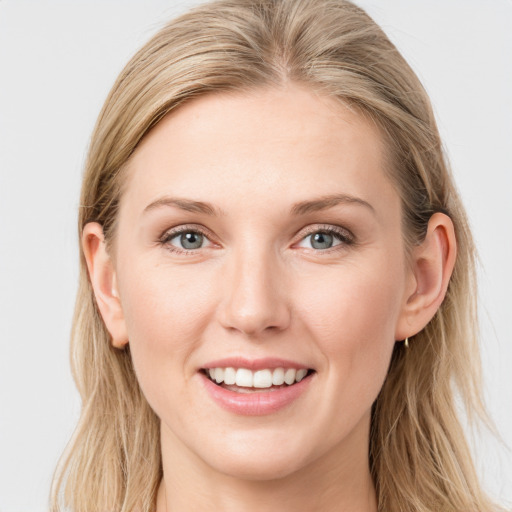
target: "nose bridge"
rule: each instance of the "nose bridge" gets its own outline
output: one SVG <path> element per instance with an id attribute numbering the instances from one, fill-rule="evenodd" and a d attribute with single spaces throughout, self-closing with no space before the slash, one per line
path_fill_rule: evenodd
<path id="1" fill-rule="evenodd" d="M 277 253 L 267 246 L 246 241 L 233 249 L 228 262 L 221 317 L 221 321 L 226 328 L 239 331 L 247 335 L 253 336 L 262 333 L 267 330 L 281 330 L 287 327 L 290 319 L 290 313 L 286 300 L 286 289 L 281 265 Z"/>

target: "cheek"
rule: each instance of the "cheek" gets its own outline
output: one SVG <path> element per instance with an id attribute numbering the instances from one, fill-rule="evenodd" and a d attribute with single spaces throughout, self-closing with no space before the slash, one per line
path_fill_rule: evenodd
<path id="1" fill-rule="evenodd" d="M 140 386 L 153 409 L 158 412 L 161 403 L 167 399 L 165 389 L 173 389 L 175 397 L 182 390 L 191 374 L 191 367 L 188 363 L 189 358 L 201 343 L 204 326 L 211 318 L 211 310 L 209 302 L 212 292 L 198 273 L 186 272 L 184 268 L 173 268 L 141 262 L 137 264 L 132 264 L 130 268 L 120 269 L 119 276 L 120 292 L 133 362 Z"/>
<path id="2" fill-rule="evenodd" d="M 329 369 L 329 378 L 335 380 L 338 388 L 350 389 L 352 393 L 376 396 L 384 380 L 395 341 L 394 334 L 400 311 L 404 278 L 402 268 L 390 259 L 373 260 L 371 265 L 354 265 L 333 269 L 323 281 L 326 285 L 323 289 L 308 287 L 298 291 L 298 296 L 303 296 L 302 309 L 306 322 L 322 354 Z"/>
<path id="3" fill-rule="evenodd" d="M 120 278 L 120 282 L 126 284 L 121 289 L 122 303 L 131 344 L 144 342 L 150 349 L 158 351 L 167 348 L 175 352 L 181 352 L 181 347 L 187 347 L 199 331 L 200 327 L 205 320 L 207 305 L 211 292 L 211 284 L 203 279 L 200 272 L 189 272 L 190 269 L 143 262 L 132 266 L 125 274 L 130 274 L 129 279 Z"/>
<path id="4" fill-rule="evenodd" d="M 329 428 L 325 432 L 325 447 L 349 437 L 363 420 L 369 422 L 371 408 L 379 393 L 386 377 L 394 344 L 395 327 L 401 304 L 401 269 L 384 263 L 373 262 L 373 266 L 348 266 L 334 271 L 328 280 L 326 290 L 301 290 L 307 298 L 302 304 L 306 322 L 324 361 L 318 376 L 322 386 L 322 400 L 318 407 L 317 414 Z"/>

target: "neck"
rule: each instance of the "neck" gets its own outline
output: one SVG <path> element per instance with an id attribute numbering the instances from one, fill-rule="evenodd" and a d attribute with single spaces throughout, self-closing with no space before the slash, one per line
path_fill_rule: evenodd
<path id="1" fill-rule="evenodd" d="M 314 511 L 319 512 L 377 512 L 376 495 L 369 468 L 368 455 L 368 434 L 362 443 L 357 439 L 344 439 L 344 446 L 339 446 L 296 471 L 281 477 L 272 479 L 250 479 L 224 474 L 212 468 L 181 444 L 163 427 L 162 432 L 162 449 L 164 476 L 158 493 L 157 512 L 187 512 L 194 509 L 203 512 L 274 512 L 278 506 L 280 512 Z M 355 436 L 360 437 L 361 429 L 356 429 Z"/>

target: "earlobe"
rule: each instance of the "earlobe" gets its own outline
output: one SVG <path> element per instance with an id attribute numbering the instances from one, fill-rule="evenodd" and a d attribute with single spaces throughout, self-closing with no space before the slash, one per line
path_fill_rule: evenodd
<path id="1" fill-rule="evenodd" d="M 444 299 L 456 260 L 456 238 L 453 224 L 450 217 L 442 213 L 436 213 L 430 218 L 426 236 L 422 243 L 413 249 L 410 274 L 410 281 L 411 285 L 406 292 L 400 318 L 397 326 L 396 339 L 400 340 L 412 336 L 422 330 L 434 316 Z"/>
<path id="2" fill-rule="evenodd" d="M 112 338 L 112 345 L 118 348 L 123 348 L 128 342 L 125 320 L 119 295 L 115 270 L 112 260 L 107 250 L 101 225 L 92 221 L 85 226 L 82 235 L 82 246 L 88 269 L 90 279 L 94 292 L 97 304 L 104 322 Z"/>

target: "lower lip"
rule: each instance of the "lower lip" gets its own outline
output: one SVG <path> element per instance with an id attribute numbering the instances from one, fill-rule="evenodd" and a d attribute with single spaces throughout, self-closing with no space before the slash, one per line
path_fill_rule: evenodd
<path id="1" fill-rule="evenodd" d="M 255 416 L 272 414 L 282 409 L 296 401 L 307 389 L 313 375 L 309 375 L 298 383 L 272 391 L 260 391 L 248 393 L 239 393 L 224 388 L 216 384 L 205 375 L 200 374 L 202 378 L 205 388 L 210 396 L 218 405 L 226 410 L 240 415 Z"/>

